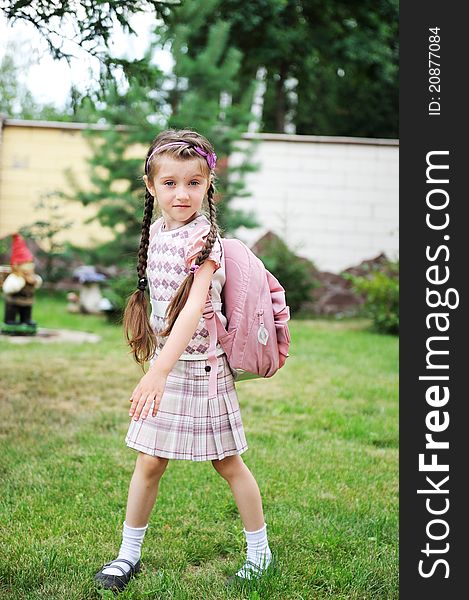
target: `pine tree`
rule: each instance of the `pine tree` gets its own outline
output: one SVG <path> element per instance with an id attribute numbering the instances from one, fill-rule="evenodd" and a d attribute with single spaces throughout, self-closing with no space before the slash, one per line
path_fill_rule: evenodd
<path id="1" fill-rule="evenodd" d="M 255 81 L 234 105 L 231 100 L 234 95 L 239 96 L 239 75 L 242 59 L 241 51 L 229 46 L 230 23 L 222 20 L 211 21 L 214 9 L 220 0 L 195 0 L 174 9 L 168 21 L 168 28 L 159 40 L 164 44 L 168 40 L 175 63 L 169 99 L 172 110 L 168 125 L 175 128 L 192 127 L 206 135 L 212 142 L 219 157 L 218 180 L 217 188 L 223 201 L 218 204 L 218 221 L 222 229 L 229 232 L 242 225 L 252 227 L 257 225 L 254 215 L 231 209 L 229 203 L 232 198 L 247 196 L 242 175 L 256 167 L 251 162 L 253 147 L 240 146 L 238 142 L 253 118 L 251 111 Z M 205 30 L 206 43 L 203 48 L 193 47 L 191 41 L 198 30 Z M 244 157 L 238 165 L 227 161 L 235 152 Z"/>
<path id="2" fill-rule="evenodd" d="M 99 122 L 105 123 L 109 128 L 102 131 L 91 130 L 88 134 L 93 148 L 91 163 L 91 190 L 82 190 L 70 173 L 70 178 L 76 191 L 73 197 L 86 205 L 93 203 L 97 209 L 96 217 L 101 225 L 112 229 L 114 240 L 96 249 L 94 257 L 99 262 L 120 264 L 134 258 L 140 235 L 143 210 L 144 185 L 142 178 L 145 151 L 153 138 L 162 130 L 168 127 L 181 128 L 190 127 L 202 133 L 214 144 L 218 157 L 217 180 L 219 223 L 222 231 L 229 232 L 241 225 L 256 226 L 254 216 L 229 208 L 230 199 L 247 195 L 243 182 L 243 173 L 254 168 L 250 163 L 247 148 L 238 148 L 238 143 L 251 118 L 251 92 L 245 94 L 243 101 L 234 106 L 226 101 L 236 88 L 236 79 L 241 60 L 240 52 L 227 47 L 229 29 L 227 24 L 220 21 L 209 23 L 210 2 L 194 1 L 176 9 L 174 22 L 156 31 L 154 41 L 145 56 L 139 61 L 126 62 L 121 60 L 111 79 L 106 69 L 107 84 L 99 86 L 102 91 L 95 105 L 103 107 L 98 111 Z M 207 45 L 202 52 L 191 53 L 187 32 L 195 27 L 208 27 Z M 174 62 L 173 72 L 169 75 L 162 72 L 153 62 L 154 53 L 163 46 L 170 47 Z M 237 150 L 244 158 L 239 166 L 228 165 L 228 157 Z"/>
<path id="3" fill-rule="evenodd" d="M 135 249 L 138 245 L 143 214 L 144 185 L 142 180 L 145 150 L 149 143 L 162 127 L 162 122 L 155 124 L 159 114 L 164 113 L 165 101 L 163 94 L 155 94 L 154 90 L 162 89 L 165 77 L 161 71 L 151 63 L 149 53 L 139 61 L 138 69 L 133 63 L 131 77 L 125 78 L 125 68 L 121 72 L 120 83 L 116 71 L 113 78 L 106 72 L 107 83 L 101 83 L 98 98 L 96 120 L 105 126 L 101 131 L 91 127 L 86 133 L 93 152 L 90 162 L 90 189 L 83 189 L 70 171 L 69 178 L 75 193 L 69 198 L 81 201 L 84 205 L 95 204 L 97 215 L 90 220 L 97 219 L 102 226 L 111 229 L 114 240 L 95 248 L 94 259 L 100 262 L 120 264 L 135 256 Z"/>

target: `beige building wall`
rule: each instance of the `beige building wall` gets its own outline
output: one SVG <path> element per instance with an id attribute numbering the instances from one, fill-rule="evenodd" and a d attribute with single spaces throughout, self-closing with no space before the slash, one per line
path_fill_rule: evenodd
<path id="1" fill-rule="evenodd" d="M 384 252 L 391 258 L 398 257 L 398 167 L 399 149 L 398 140 L 385 140 L 272 134 L 246 134 L 244 144 L 248 146 L 256 140 L 253 159 L 259 166 L 258 170 L 246 175 L 246 185 L 252 196 L 233 200 L 232 208 L 242 208 L 255 214 L 261 226 L 253 230 L 239 229 L 235 235 L 251 246 L 268 230 L 279 234 L 297 254 L 313 260 L 320 269 L 338 271 Z M 34 208 L 41 198 L 54 191 L 73 192 L 64 172 L 70 168 L 84 189 L 89 183 L 88 157 L 91 151 L 83 134 L 86 125 L 71 123 L 51 123 L 5 120 L 3 124 L 0 146 L 0 238 L 41 218 L 47 219 L 47 214 Z M 81 203 L 58 199 L 64 220 L 73 220 L 73 227 L 64 231 L 63 238 L 80 245 L 92 245 L 110 238 L 109 230 L 101 228 L 97 222 L 90 224 L 83 223 L 95 213 L 92 206 L 84 207 Z M 129 156 L 143 157 L 147 148 L 135 146 L 129 149 Z M 229 158 L 234 164 L 241 159 L 236 154 Z"/>
<path id="2" fill-rule="evenodd" d="M 76 181 L 85 189 L 89 188 L 89 167 L 87 161 L 91 154 L 91 148 L 83 133 L 87 126 L 83 124 L 4 120 L 1 129 L 0 152 L 0 237 L 13 233 L 23 226 L 29 225 L 41 219 L 48 220 L 51 212 L 36 208 L 37 203 L 57 191 L 72 195 L 73 189 L 66 176 L 66 171 L 71 170 Z M 73 226 L 57 236 L 60 241 L 66 240 L 79 245 L 92 245 L 112 238 L 110 230 L 101 227 L 97 221 L 88 224 L 84 222 L 95 214 L 95 207 L 56 197 L 51 203 L 61 206 L 58 211 L 65 221 L 73 221 Z"/>

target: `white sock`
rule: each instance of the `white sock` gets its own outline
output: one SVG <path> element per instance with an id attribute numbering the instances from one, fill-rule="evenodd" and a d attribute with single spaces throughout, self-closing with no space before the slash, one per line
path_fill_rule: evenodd
<path id="1" fill-rule="evenodd" d="M 251 580 L 251 576 L 259 575 L 259 573 L 267 568 L 271 561 L 271 557 L 272 555 L 268 544 L 266 528 L 266 524 L 264 522 L 264 526 L 260 529 L 256 531 L 246 531 L 243 527 L 247 543 L 247 555 L 246 562 L 236 574 L 237 576 Z M 247 561 L 256 565 L 257 569 L 254 568 L 247 564 Z"/>
<path id="2" fill-rule="evenodd" d="M 123 531 L 122 542 L 116 562 L 121 567 L 127 572 L 130 571 L 130 566 L 124 562 L 117 562 L 119 558 L 123 558 L 135 565 L 141 557 L 141 548 L 148 525 L 138 528 L 133 528 L 126 525 L 124 520 L 123 527 Z M 122 572 L 120 570 L 110 566 L 103 570 L 103 574 L 118 575 L 122 576 Z"/>

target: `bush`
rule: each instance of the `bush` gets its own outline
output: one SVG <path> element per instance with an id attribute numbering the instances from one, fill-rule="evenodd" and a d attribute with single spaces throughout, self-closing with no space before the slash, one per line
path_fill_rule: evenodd
<path id="1" fill-rule="evenodd" d="M 61 211 L 61 203 L 57 198 L 56 192 L 41 197 L 39 202 L 35 204 L 35 209 L 44 211 L 43 216 L 31 224 L 20 228 L 19 233 L 26 239 L 34 240 L 38 247 L 36 254 L 38 265 L 42 265 L 42 277 L 48 283 L 57 283 L 71 274 L 71 267 L 74 257 L 72 247 L 68 243 L 59 241 L 58 237 L 75 224 L 71 221 L 67 221 Z"/>
<path id="2" fill-rule="evenodd" d="M 374 269 L 366 276 L 356 276 L 348 274 L 343 275 L 351 281 L 355 292 L 363 296 L 365 300 L 362 310 L 364 315 L 372 318 L 375 329 L 381 333 L 399 334 L 399 261 L 394 262 L 390 261 L 381 266 L 380 270 Z"/>
<path id="3" fill-rule="evenodd" d="M 128 299 L 132 293 L 136 290 L 137 280 L 137 276 L 134 268 L 133 272 L 127 271 L 122 274 L 109 280 L 102 293 L 104 297 L 108 298 L 114 308 L 106 313 L 110 320 L 115 323 L 122 323 L 123 313 Z"/>
<path id="4" fill-rule="evenodd" d="M 312 264 L 307 262 L 294 254 L 283 241 L 276 237 L 264 241 L 262 245 L 262 249 L 257 255 L 261 259 L 265 266 L 279 281 L 286 291 L 286 298 L 292 315 L 299 310 L 306 301 L 310 300 L 310 291 L 319 284 L 311 277 L 310 268 Z"/>

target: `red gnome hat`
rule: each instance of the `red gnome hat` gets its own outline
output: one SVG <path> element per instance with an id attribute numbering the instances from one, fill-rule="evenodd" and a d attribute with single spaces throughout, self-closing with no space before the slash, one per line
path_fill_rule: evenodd
<path id="1" fill-rule="evenodd" d="M 34 257 L 28 248 L 24 239 L 19 233 L 14 233 L 12 241 L 12 251 L 10 263 L 11 265 L 25 263 L 34 261 Z"/>

